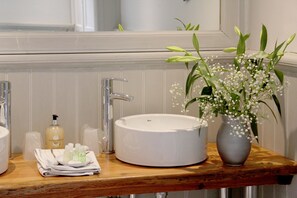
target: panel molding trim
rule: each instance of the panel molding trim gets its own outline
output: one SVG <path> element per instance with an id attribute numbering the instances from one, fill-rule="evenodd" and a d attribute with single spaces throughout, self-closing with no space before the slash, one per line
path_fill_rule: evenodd
<path id="1" fill-rule="evenodd" d="M 169 64 L 164 61 L 171 56 L 177 55 L 177 53 L 167 52 L 149 52 L 131 53 L 125 52 L 127 53 L 91 53 L 69 54 L 35 54 L 23 55 L 19 54 L 13 55 L 0 55 L 0 72 L 10 71 L 37 70 L 61 70 L 78 68 L 76 69 L 103 69 L 107 70 L 114 69 L 141 69 L 147 68 L 151 69 L 158 68 L 179 68 L 185 66 L 182 64 Z M 287 53 L 279 64 L 279 67 L 285 72 L 297 72 L 297 53 Z M 222 62 L 228 62 L 232 60 L 234 54 L 226 53 L 219 51 L 203 51 L 201 55 L 212 57 L 216 60 Z"/>

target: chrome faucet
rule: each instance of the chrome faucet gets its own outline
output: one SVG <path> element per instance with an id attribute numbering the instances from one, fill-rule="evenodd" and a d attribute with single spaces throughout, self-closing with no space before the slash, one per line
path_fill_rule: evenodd
<path id="1" fill-rule="evenodd" d="M 103 146 L 103 153 L 113 153 L 114 151 L 114 140 L 113 133 L 114 135 L 113 128 L 113 100 L 116 99 L 122 100 L 129 101 L 133 100 L 133 97 L 126 94 L 120 93 L 114 93 L 113 90 L 113 81 L 117 81 L 128 82 L 126 79 L 122 78 L 106 78 L 102 79 L 102 95 L 103 99 L 102 104 L 102 129 L 104 133 Z"/>
<path id="2" fill-rule="evenodd" d="M 10 141 L 9 139 L 10 147 L 9 154 L 11 154 L 11 99 L 10 94 L 11 90 L 10 82 L 8 81 L 0 81 L 0 126 L 7 128 L 10 134 L 9 133 Z"/>

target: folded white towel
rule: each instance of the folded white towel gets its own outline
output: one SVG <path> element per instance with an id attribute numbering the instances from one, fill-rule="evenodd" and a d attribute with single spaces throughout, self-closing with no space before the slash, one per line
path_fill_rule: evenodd
<path id="1" fill-rule="evenodd" d="M 75 176 L 92 175 L 100 173 L 101 169 L 101 168 L 99 164 L 93 151 L 89 151 L 86 156 L 90 159 L 90 163 L 85 166 L 79 167 L 72 167 L 59 164 L 56 158 L 56 156 L 60 156 L 64 154 L 64 149 L 35 149 L 35 156 L 38 162 L 37 165 L 39 171 L 42 176 L 56 176 L 60 175 L 63 176 Z"/>

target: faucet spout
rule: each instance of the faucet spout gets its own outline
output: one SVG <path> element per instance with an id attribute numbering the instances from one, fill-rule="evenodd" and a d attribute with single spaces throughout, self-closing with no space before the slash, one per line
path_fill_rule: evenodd
<path id="1" fill-rule="evenodd" d="M 114 143 L 113 132 L 113 104 L 113 100 L 118 99 L 120 100 L 129 101 L 133 100 L 133 97 L 127 94 L 121 93 L 117 93 L 113 92 L 113 81 L 120 81 L 127 82 L 127 80 L 125 79 L 113 78 L 106 78 L 102 80 L 102 94 L 103 98 L 102 105 L 102 129 L 104 133 L 103 144 L 103 149 L 102 147 L 103 152 L 108 154 L 110 153 L 114 153 L 114 148 L 113 141 Z"/>
<path id="2" fill-rule="evenodd" d="M 127 94 L 119 93 L 111 93 L 110 96 L 111 101 L 113 99 L 117 99 L 127 101 L 129 102 L 133 100 L 134 98 L 134 97 Z"/>

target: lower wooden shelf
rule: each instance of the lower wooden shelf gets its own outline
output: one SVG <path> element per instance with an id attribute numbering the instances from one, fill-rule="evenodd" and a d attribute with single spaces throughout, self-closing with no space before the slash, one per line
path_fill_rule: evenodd
<path id="1" fill-rule="evenodd" d="M 102 154 L 98 158 L 102 171 L 99 175 L 76 177 L 42 177 L 37 170 L 36 161 L 24 161 L 22 156 L 19 155 L 10 160 L 9 168 L 4 174 L 0 175 L 0 197 L 34 197 L 89 197 L 115 195 L 140 194 L 147 193 L 188 190 L 210 189 L 228 187 L 238 187 L 256 185 L 285 184 L 290 184 L 293 175 L 297 173 L 297 162 L 284 157 L 266 149 L 257 146 L 253 146 L 251 153 L 244 166 L 238 167 L 232 167 L 224 166 L 217 152 L 215 144 L 211 143 L 207 145 L 209 158 L 204 162 L 200 164 L 185 167 L 163 168 L 154 168 L 138 166 L 124 163 L 116 159 L 114 155 L 106 155 Z"/>

